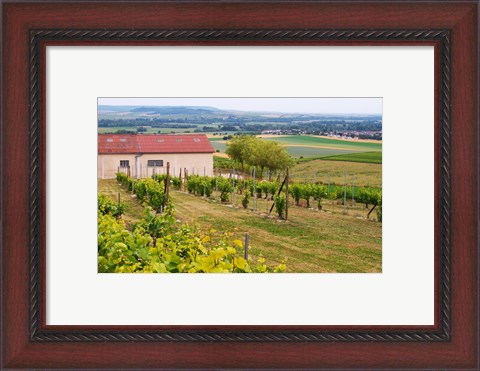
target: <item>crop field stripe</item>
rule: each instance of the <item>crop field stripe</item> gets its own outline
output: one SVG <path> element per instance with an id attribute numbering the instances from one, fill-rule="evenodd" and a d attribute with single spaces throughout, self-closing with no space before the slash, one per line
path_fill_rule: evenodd
<path id="1" fill-rule="evenodd" d="M 312 145 L 323 146 L 333 148 L 358 149 L 369 149 L 369 151 L 381 151 L 382 147 L 381 143 L 358 142 L 350 141 L 346 141 L 334 139 L 329 139 L 323 138 L 304 135 L 300 135 L 298 136 L 284 136 L 277 138 L 272 137 L 268 138 L 264 138 L 264 140 L 271 140 L 288 145 Z"/>
<path id="2" fill-rule="evenodd" d="M 360 153 L 334 155 L 332 156 L 321 157 L 322 160 L 333 161 L 359 162 L 364 163 L 382 164 L 382 152 L 359 152 Z"/>

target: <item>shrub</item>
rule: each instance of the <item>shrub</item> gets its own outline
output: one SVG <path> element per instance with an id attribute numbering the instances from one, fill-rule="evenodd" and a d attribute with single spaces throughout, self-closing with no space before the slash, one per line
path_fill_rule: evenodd
<path id="1" fill-rule="evenodd" d="M 250 201 L 251 196 L 250 195 L 247 191 L 242 199 L 242 205 L 246 210 Z"/>
<path id="2" fill-rule="evenodd" d="M 223 202 L 228 202 L 230 193 L 234 191 L 234 187 L 230 179 L 223 178 L 219 178 L 218 181 L 218 188 L 220 192 L 220 200 Z"/>
<path id="3" fill-rule="evenodd" d="M 268 183 L 268 191 L 270 194 L 270 199 L 273 200 L 276 193 L 278 191 L 279 185 L 277 182 L 273 181 Z"/>
<path id="4" fill-rule="evenodd" d="M 290 185 L 289 190 L 290 193 L 295 201 L 295 203 L 298 207 L 301 196 L 301 188 L 300 184 L 298 184 L 294 183 Z"/>
<path id="5" fill-rule="evenodd" d="M 279 217 L 279 218 L 283 219 L 286 207 L 286 200 L 285 196 L 281 195 L 283 196 L 275 196 L 274 201 L 275 209 Z"/>
<path id="6" fill-rule="evenodd" d="M 109 214 L 117 218 L 121 216 L 123 213 L 125 208 L 125 204 L 122 202 L 119 204 L 105 195 L 103 194 L 99 194 L 98 197 L 98 210 L 102 215 Z"/>
<path id="7" fill-rule="evenodd" d="M 321 202 L 322 198 L 325 198 L 327 195 L 327 190 L 326 186 L 322 185 L 314 185 L 312 188 L 312 195 L 315 201 L 316 199 L 317 203 L 317 207 L 319 210 L 322 209 Z"/>
<path id="8" fill-rule="evenodd" d="M 171 179 L 171 183 L 174 188 L 176 189 L 180 189 L 181 185 L 181 181 L 180 177 L 172 177 Z"/>
<path id="9" fill-rule="evenodd" d="M 310 206 L 310 197 L 312 197 L 312 186 L 308 184 L 303 184 L 298 186 L 300 186 L 300 194 L 301 198 L 305 199 L 307 204 L 306 206 L 309 208 Z"/>

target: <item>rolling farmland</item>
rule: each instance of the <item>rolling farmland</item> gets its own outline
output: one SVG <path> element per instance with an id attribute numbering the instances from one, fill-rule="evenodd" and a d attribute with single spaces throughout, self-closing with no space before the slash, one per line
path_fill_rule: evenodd
<path id="1" fill-rule="evenodd" d="M 284 146 L 288 153 L 292 156 L 297 158 L 318 157 L 326 157 L 342 155 L 351 156 L 350 159 L 341 157 L 337 160 L 344 161 L 369 162 L 381 163 L 381 154 L 382 142 L 377 143 L 362 141 L 351 141 L 325 138 L 316 136 L 298 135 L 280 136 L 258 136 L 264 140 L 274 141 Z M 228 141 L 218 138 L 209 138 L 213 147 L 221 153 L 225 152 Z M 379 155 L 372 154 L 362 157 L 353 155 L 364 152 L 373 153 L 377 152 Z"/>

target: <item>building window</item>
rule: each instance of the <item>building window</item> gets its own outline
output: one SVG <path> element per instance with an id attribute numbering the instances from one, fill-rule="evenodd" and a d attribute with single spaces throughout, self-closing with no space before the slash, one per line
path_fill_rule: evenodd
<path id="1" fill-rule="evenodd" d="M 163 167 L 163 160 L 148 160 L 147 165 L 149 167 Z"/>
<path id="2" fill-rule="evenodd" d="M 129 160 L 120 160 L 120 167 L 124 168 L 128 168 L 129 166 Z"/>

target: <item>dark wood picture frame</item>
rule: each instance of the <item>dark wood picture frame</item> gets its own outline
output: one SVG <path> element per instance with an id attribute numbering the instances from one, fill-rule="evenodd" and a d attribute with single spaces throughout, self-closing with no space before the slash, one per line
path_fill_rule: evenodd
<path id="1" fill-rule="evenodd" d="M 355 3 L 306 2 L 302 3 L 168 3 L 83 3 L 3 2 L 2 114 L 2 367 L 7 368 L 389 368 L 478 368 L 479 364 L 478 268 L 478 117 L 477 2 Z M 435 63 L 435 326 L 46 326 L 45 321 L 45 50 L 47 45 L 435 45 Z"/>

